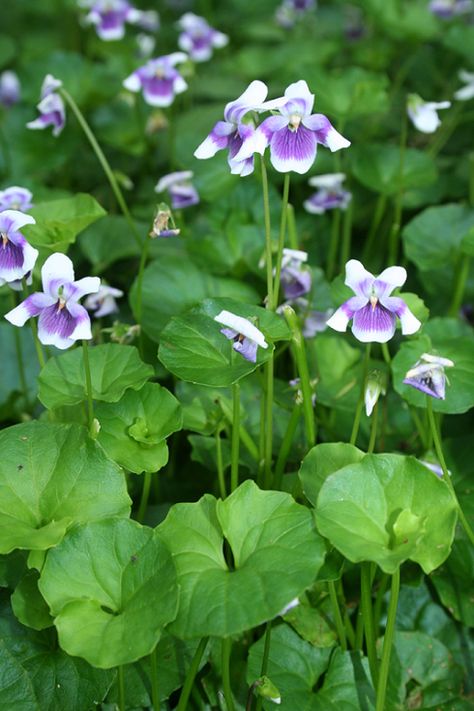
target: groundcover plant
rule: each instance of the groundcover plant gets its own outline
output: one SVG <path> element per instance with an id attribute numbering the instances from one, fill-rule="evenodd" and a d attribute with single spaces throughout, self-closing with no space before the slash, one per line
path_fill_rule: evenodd
<path id="1" fill-rule="evenodd" d="M 267 711 L 278 705 L 286 711 L 467 711 L 474 708 L 474 460 L 472 456 L 474 391 L 474 112 L 474 3 L 469 0 L 228 0 L 7 0 L 0 33 L 0 418 L 0 710 L 5 711 L 140 711 Z"/>

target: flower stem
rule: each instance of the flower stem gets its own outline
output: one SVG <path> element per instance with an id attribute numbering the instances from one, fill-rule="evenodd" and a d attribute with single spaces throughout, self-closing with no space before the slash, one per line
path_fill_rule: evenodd
<path id="1" fill-rule="evenodd" d="M 341 256 L 340 269 L 343 273 L 345 265 L 349 259 L 351 250 L 352 234 L 353 201 L 351 200 L 347 208 L 344 213 L 343 222 L 342 235 Z"/>
<path id="2" fill-rule="evenodd" d="M 449 310 L 449 315 L 453 317 L 457 317 L 462 304 L 466 285 L 469 273 L 470 263 L 470 256 L 466 254 L 460 254 L 454 282 L 455 283 L 453 296 Z"/>
<path id="3" fill-rule="evenodd" d="M 430 396 L 427 396 L 427 412 L 435 449 L 437 456 L 443 472 L 443 478 L 451 492 L 456 502 L 458 510 L 458 516 L 462 526 L 472 545 L 474 545 L 474 533 L 467 520 L 459 502 L 452 482 L 448 471 L 442 448 L 441 437 L 439 433 L 432 406 L 432 402 Z"/>
<path id="4" fill-rule="evenodd" d="M 141 253 L 138 273 L 137 278 L 137 292 L 135 313 L 137 322 L 140 326 L 139 338 L 140 352 L 143 357 L 144 345 L 143 330 L 141 326 L 142 316 L 143 290 L 143 278 L 150 247 L 150 238 L 147 238 L 145 242 L 141 247 Z"/>
<path id="5" fill-rule="evenodd" d="M 369 260 L 372 252 L 373 246 L 377 232 L 377 230 L 382 220 L 385 211 L 387 200 L 387 196 L 384 194 L 380 194 L 377 201 L 368 235 L 363 252 L 362 260 L 364 263 Z"/>
<path id="6" fill-rule="evenodd" d="M 140 523 L 142 523 L 144 519 L 148 503 L 151 485 L 151 480 L 152 476 L 150 472 L 145 472 L 143 475 L 143 484 L 140 502 L 136 520 Z"/>
<path id="7" fill-rule="evenodd" d="M 273 357 L 265 364 L 265 415 L 264 422 L 265 430 L 264 453 L 264 488 L 270 488 L 272 475 L 273 439 L 273 404 L 274 382 L 274 360 Z"/>
<path id="8" fill-rule="evenodd" d="M 232 648 L 232 639 L 229 637 L 222 639 L 222 654 L 221 661 L 223 690 L 227 711 L 235 711 L 235 709 L 230 680 L 230 659 Z"/>
<path id="9" fill-rule="evenodd" d="M 372 414 L 371 427 L 370 436 L 367 453 L 372 454 L 374 450 L 376 441 L 377 434 L 378 414 L 378 401 L 374 406 Z"/>
<path id="10" fill-rule="evenodd" d="M 347 651 L 347 642 L 345 629 L 338 600 L 334 581 L 328 581 L 328 587 L 331 604 L 339 640 L 342 651 Z"/>
<path id="11" fill-rule="evenodd" d="M 157 650 L 156 645 L 150 654 L 150 673 L 151 677 L 152 697 L 152 703 L 153 711 L 160 711 L 160 700 L 158 683 L 157 666 Z"/>
<path id="12" fill-rule="evenodd" d="M 333 209 L 331 234 L 328 252 L 327 269 L 326 274 L 328 281 L 331 281 L 334 275 L 340 236 L 341 213 L 339 209 Z"/>
<path id="13" fill-rule="evenodd" d="M 140 248 L 142 247 L 142 240 L 122 193 L 115 176 L 104 154 L 84 116 L 72 96 L 62 86 L 57 90 L 70 107 L 87 138 L 109 182 L 113 192 L 135 240 Z"/>
<path id="14" fill-rule="evenodd" d="M 125 687 L 124 672 L 124 668 L 121 664 L 118 668 L 118 703 L 119 711 L 125 711 Z"/>
<path id="15" fill-rule="evenodd" d="M 374 616 L 373 616 L 371 591 L 372 583 L 372 576 L 371 572 L 372 564 L 368 562 L 363 562 L 361 566 L 361 603 L 364 626 L 367 653 L 372 680 L 375 688 L 377 687 L 378 679 L 378 670 L 375 641 Z"/>
<path id="16" fill-rule="evenodd" d="M 22 343 L 21 340 L 21 334 L 18 328 L 14 328 L 15 349 L 17 358 L 19 380 L 25 403 L 25 408 L 28 410 L 29 406 L 28 387 L 25 372 Z M 11 295 L 14 309 L 18 305 L 18 301 L 13 290 L 11 290 Z"/>
<path id="17" fill-rule="evenodd" d="M 34 341 L 36 351 L 40 367 L 40 369 L 43 369 L 45 365 L 45 359 L 42 347 L 38 337 L 37 325 L 33 318 L 30 318 L 30 325 Z"/>
<path id="18" fill-rule="evenodd" d="M 86 339 L 82 339 L 83 353 L 83 360 L 85 376 L 85 386 L 87 398 L 88 427 L 90 436 L 93 436 L 94 426 L 94 415 L 92 391 L 92 383 L 88 350 L 88 343 Z"/>
<path id="19" fill-rule="evenodd" d="M 237 383 L 232 384 L 233 412 L 232 430 L 231 445 L 231 493 L 238 487 L 239 468 L 239 457 L 240 435 L 240 385 Z"/>
<path id="20" fill-rule="evenodd" d="M 270 653 L 271 637 L 272 624 L 270 620 L 266 625 L 264 645 L 264 650 L 262 660 L 261 671 L 260 676 L 265 676 L 268 670 L 269 656 Z M 263 697 L 259 696 L 257 699 L 256 707 L 256 711 L 261 711 L 263 703 Z"/>
<path id="21" fill-rule="evenodd" d="M 288 231 L 289 243 L 291 248 L 297 250 L 299 247 L 294 210 L 294 206 L 288 203 L 287 208 L 287 217 Z"/>
<path id="22" fill-rule="evenodd" d="M 290 172 L 285 173 L 284 179 L 281 212 L 280 227 L 278 247 L 276 263 L 273 298 L 273 306 L 275 309 L 278 305 L 279 290 L 281 274 L 282 259 L 286 233 L 287 216 L 288 212 L 287 208 L 288 204 L 290 180 Z"/>
<path id="23" fill-rule="evenodd" d="M 198 672 L 200 663 L 209 639 L 209 637 L 203 637 L 200 641 L 198 646 L 195 652 L 190 666 L 187 673 L 184 684 L 182 688 L 178 704 L 176 711 L 187 711 L 189 699 L 197 672 Z"/>
<path id="24" fill-rule="evenodd" d="M 400 569 L 398 568 L 392 576 L 391 594 L 386 627 L 383 643 L 382 657 L 379 672 L 379 679 L 377 687 L 376 706 L 376 711 L 384 711 L 385 707 L 385 701 L 390 659 L 395 629 L 396 616 L 400 586 Z"/>
<path id="25" fill-rule="evenodd" d="M 359 430 L 361 416 L 364 403 L 365 388 L 370 357 L 371 343 L 367 343 L 364 360 L 360 394 L 355 413 L 352 431 L 350 439 L 350 444 L 355 446 Z"/>
<path id="26" fill-rule="evenodd" d="M 222 453 L 221 428 L 217 426 L 215 435 L 216 445 L 216 455 L 217 469 L 219 489 L 221 499 L 225 499 L 227 495 L 226 490 L 224 475 L 223 460 Z"/>
<path id="27" fill-rule="evenodd" d="M 376 598 L 374 606 L 374 623 L 375 633 L 376 639 L 379 632 L 381 613 L 382 605 L 384 596 L 387 589 L 390 578 L 388 574 L 383 573 L 380 582 L 377 592 Z"/>
<path id="28" fill-rule="evenodd" d="M 404 191 L 403 178 L 407 138 L 408 119 L 406 109 L 404 104 L 402 116 L 399 151 L 400 151 L 398 175 L 398 189 L 395 200 L 394 211 L 394 218 L 389 235 L 388 256 L 388 264 L 392 264 L 396 262 L 398 256 L 399 244 L 399 236 L 401 227 L 402 213 L 402 204 Z"/>
<path id="29" fill-rule="evenodd" d="M 271 310 L 274 309 L 273 286 L 272 242 L 271 237 L 270 208 L 269 202 L 268 179 L 265 163 L 263 155 L 261 161 L 262 187 L 264 213 L 265 235 L 266 263 L 267 289 L 267 294 L 266 307 Z"/>
<path id="30" fill-rule="evenodd" d="M 283 474 L 285 467 L 291 448 L 301 412 L 302 405 L 298 402 L 296 402 L 292 412 L 285 432 L 276 463 L 273 486 L 276 490 L 280 490 L 281 488 Z"/>

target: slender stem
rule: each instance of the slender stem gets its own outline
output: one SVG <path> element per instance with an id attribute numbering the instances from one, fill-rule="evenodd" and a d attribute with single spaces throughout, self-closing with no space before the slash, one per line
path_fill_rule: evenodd
<path id="1" fill-rule="evenodd" d="M 232 639 L 229 637 L 222 639 L 222 655 L 221 659 L 223 691 L 226 704 L 227 711 L 235 711 L 234 701 L 232 693 L 230 678 L 230 659 L 232 648 Z"/>
<path id="2" fill-rule="evenodd" d="M 469 153 L 469 202 L 471 207 L 474 207 L 474 152 Z"/>
<path id="3" fill-rule="evenodd" d="M 270 620 L 266 625 L 264 645 L 264 650 L 262 660 L 261 670 L 260 677 L 267 675 L 271 642 L 271 638 L 272 624 Z M 263 703 L 263 697 L 257 697 L 256 711 L 261 711 Z"/>
<path id="4" fill-rule="evenodd" d="M 404 183 L 403 179 L 407 138 L 408 119 L 405 104 L 403 107 L 400 138 L 400 151 L 398 177 L 399 184 L 395 200 L 394 218 L 389 235 L 388 264 L 392 264 L 397 261 L 399 246 L 399 236 L 401 227 L 402 213 L 402 206 L 404 190 Z"/>
<path id="5" fill-rule="evenodd" d="M 449 315 L 453 317 L 457 317 L 462 304 L 466 285 L 469 273 L 470 263 L 470 256 L 466 254 L 460 254 L 458 265 L 456 271 L 455 282 L 453 295 L 449 311 Z"/>
<path id="6" fill-rule="evenodd" d="M 153 711 L 160 711 L 160 699 L 158 683 L 157 664 L 157 650 L 156 646 L 150 654 L 150 672 L 151 676 L 152 696 L 152 701 Z"/>
<path id="7" fill-rule="evenodd" d="M 361 566 L 361 603 L 364 626 L 367 653 L 372 680 L 375 688 L 377 687 L 378 679 L 378 669 L 376 651 L 376 644 L 374 625 L 374 619 L 372 607 L 371 582 L 371 564 L 367 562 L 363 562 Z"/>
<path id="8" fill-rule="evenodd" d="M 200 641 L 192 660 L 190 667 L 189 667 L 181 693 L 176 711 L 187 711 L 189 699 L 197 672 L 198 672 L 200 663 L 209 639 L 209 637 L 203 637 Z"/>
<path id="9" fill-rule="evenodd" d="M 417 430 L 422 444 L 425 449 L 429 449 L 428 438 L 426 434 L 424 425 L 421 420 L 417 412 L 415 407 L 409 407 L 410 415 L 414 423 Z"/>
<path id="10" fill-rule="evenodd" d="M 268 489 L 271 485 L 272 471 L 273 443 L 273 404 L 274 382 L 274 361 L 273 357 L 265 364 L 265 423 L 264 462 L 264 488 Z"/>
<path id="11" fill-rule="evenodd" d="M 365 264 L 369 257 L 370 257 L 377 232 L 385 211 L 387 200 L 387 196 L 381 193 L 378 197 L 367 239 L 365 245 L 362 258 Z"/>
<path id="12" fill-rule="evenodd" d="M 23 355 L 23 349 L 21 339 L 21 334 L 19 329 L 15 327 L 14 332 L 15 348 L 17 359 L 19 379 L 21 388 L 25 402 L 25 408 L 28 409 L 29 405 L 28 388 L 25 371 Z M 13 290 L 11 290 L 11 296 L 13 308 L 15 308 L 18 304 L 18 300 Z"/>
<path id="13" fill-rule="evenodd" d="M 382 343 L 381 342 L 381 347 L 382 353 L 384 360 L 389 367 L 391 366 L 391 358 L 389 349 L 388 345 L 386 342 Z"/>
<path id="14" fill-rule="evenodd" d="M 33 336 L 36 351 L 39 363 L 41 370 L 45 365 L 45 359 L 42 347 L 38 336 L 37 325 L 34 319 L 30 317 L 30 325 Z"/>
<path id="15" fill-rule="evenodd" d="M 338 208 L 333 210 L 331 235 L 328 252 L 327 269 L 327 278 L 330 282 L 334 275 L 340 236 L 341 212 Z"/>
<path id="16" fill-rule="evenodd" d="M 312 392 L 304 340 L 295 311 L 287 304 L 283 310 L 284 315 L 292 334 L 292 345 L 298 371 L 303 399 L 303 411 L 305 423 L 305 429 L 307 441 L 310 447 L 314 446 L 316 439 L 316 434 L 314 414 L 312 399 Z"/>
<path id="17" fill-rule="evenodd" d="M 352 229 L 353 207 L 353 202 L 352 199 L 344 213 L 343 222 L 342 234 L 341 257 L 340 268 L 343 272 L 345 265 L 350 257 L 352 237 Z"/>
<path id="18" fill-rule="evenodd" d="M 137 323 L 141 326 L 142 316 L 143 290 L 143 278 L 149 252 L 151 238 L 147 238 L 141 249 L 141 253 L 138 273 L 137 277 L 136 316 Z M 144 347 L 143 338 L 143 329 L 140 327 L 139 343 L 140 341 L 140 351 L 143 356 Z"/>
<path id="19" fill-rule="evenodd" d="M 342 651 L 347 651 L 347 642 L 345 629 L 338 600 L 334 581 L 328 581 L 328 588 L 335 622 L 339 640 Z"/>
<path id="20" fill-rule="evenodd" d="M 124 668 L 122 665 L 118 667 L 118 703 L 119 711 L 125 711 L 126 706 L 125 705 L 125 687 L 124 672 Z"/>
<path id="21" fill-rule="evenodd" d="M 143 483 L 141 497 L 136 519 L 139 523 L 143 522 L 148 504 L 149 497 L 152 477 L 152 473 L 146 471 L 143 475 Z"/>
<path id="22" fill-rule="evenodd" d="M 239 430 L 241 442 L 256 462 L 260 461 L 261 457 L 257 446 L 249 433 L 242 423 L 240 422 Z M 226 419 L 232 424 L 233 420 L 232 408 L 223 397 L 219 401 L 222 411 Z"/>
<path id="23" fill-rule="evenodd" d="M 301 408 L 302 406 L 300 402 L 296 402 L 288 422 L 287 428 L 285 432 L 276 463 L 273 486 L 276 490 L 280 490 L 281 488 L 283 474 L 285 467 L 291 448 L 298 423 L 301 413 Z"/>
<path id="24" fill-rule="evenodd" d="M 217 468 L 218 480 L 220 496 L 223 500 L 227 497 L 224 474 L 222 451 L 222 444 L 220 435 L 221 433 L 221 428 L 217 427 L 215 435 L 216 443 L 216 456 Z"/>
<path id="25" fill-rule="evenodd" d="M 298 250 L 299 246 L 296 225 L 294 208 L 292 204 L 287 204 L 287 213 L 288 233 L 290 248 Z"/>
<path id="26" fill-rule="evenodd" d="M 362 646 L 364 629 L 364 619 L 362 611 L 361 602 L 359 605 L 357 612 L 356 626 L 355 635 L 354 650 L 362 650 Z"/>
<path id="27" fill-rule="evenodd" d="M 350 441 L 351 446 L 356 444 L 359 429 L 361 416 L 364 403 L 365 388 L 370 357 L 371 344 L 369 342 L 366 347 L 361 384 L 361 388 L 354 418 L 353 426 Z"/>
<path id="28" fill-rule="evenodd" d="M 463 102 L 460 101 L 456 103 L 449 116 L 442 124 L 441 130 L 437 134 L 435 139 L 431 147 L 428 151 L 429 156 L 436 157 L 450 138 L 454 132 L 460 119 L 460 115 L 463 109 Z"/>
<path id="29" fill-rule="evenodd" d="M 375 446 L 377 434 L 378 414 L 378 401 L 374 406 L 372 414 L 371 425 L 370 437 L 369 442 L 367 453 L 369 454 L 373 453 Z"/>
<path id="30" fill-rule="evenodd" d="M 377 687 L 376 707 L 376 711 L 384 711 L 385 707 L 385 701 L 390 659 L 395 629 L 395 625 L 400 585 L 400 569 L 398 568 L 392 577 L 391 594 L 386 628 L 384 637 L 382 655 L 379 673 L 379 679 Z"/>
<path id="31" fill-rule="evenodd" d="M 283 250 L 285 241 L 286 231 L 286 225 L 287 221 L 290 180 L 290 172 L 285 173 L 284 180 L 282 200 L 281 211 L 280 227 L 278 247 L 275 274 L 273 300 L 273 307 L 276 308 L 278 304 L 279 291 L 281 272 Z"/>
<path id="32" fill-rule="evenodd" d="M 92 437 L 94 429 L 94 411 L 93 407 L 92 384 L 91 374 L 88 350 L 88 343 L 86 339 L 82 339 L 83 353 L 83 360 L 85 376 L 85 385 L 87 400 L 87 405 L 88 423 L 89 433 Z"/>
<path id="33" fill-rule="evenodd" d="M 265 236 L 266 264 L 267 288 L 267 294 L 266 307 L 273 311 L 274 306 L 273 289 L 273 274 L 272 251 L 270 212 L 268 185 L 268 178 L 264 158 L 262 155 L 261 160 L 262 188 L 264 212 Z"/>
<path id="34" fill-rule="evenodd" d="M 351 621 L 349 615 L 347 608 L 346 609 L 343 605 L 344 623 L 345 627 L 346 637 L 352 649 L 355 649 L 355 632 Z"/>
<path id="35" fill-rule="evenodd" d="M 430 396 L 427 396 L 427 412 L 435 449 L 439 461 L 443 472 L 443 478 L 451 492 L 457 504 L 458 510 L 458 516 L 462 526 L 472 545 L 474 545 L 474 533 L 466 518 L 456 494 L 455 490 L 448 471 L 442 448 L 441 437 L 437 426 Z"/>
<path id="36" fill-rule="evenodd" d="M 133 236 L 137 244 L 141 249 L 142 244 L 142 240 L 134 221 L 131 215 L 115 176 L 104 154 L 84 116 L 72 96 L 61 86 L 58 91 L 74 113 L 78 122 L 83 130 L 106 176 L 122 212 L 129 226 Z"/>
<path id="37" fill-rule="evenodd" d="M 373 612 L 374 620 L 375 635 L 377 639 L 379 632 L 380 622 L 382 605 L 384 596 L 387 589 L 390 578 L 388 574 L 383 573 L 380 582 L 377 592 L 376 598 L 374 606 L 374 614 Z"/>
<path id="38" fill-rule="evenodd" d="M 233 407 L 232 437 L 231 440 L 231 493 L 238 487 L 239 467 L 239 456 L 240 434 L 240 386 L 238 383 L 234 383 L 232 387 Z"/>

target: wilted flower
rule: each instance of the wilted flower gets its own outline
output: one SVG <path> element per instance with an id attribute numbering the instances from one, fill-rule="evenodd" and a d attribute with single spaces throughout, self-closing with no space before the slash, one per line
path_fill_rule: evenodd
<path id="1" fill-rule="evenodd" d="M 94 318 L 100 318 L 119 311 L 115 299 L 123 296 L 123 291 L 103 284 L 96 293 L 90 294 L 85 300 L 84 305 L 89 311 L 93 311 Z"/>
<path id="2" fill-rule="evenodd" d="M 166 107 L 172 104 L 176 95 L 184 92 L 187 88 L 187 84 L 175 66 L 187 60 L 187 55 L 181 52 L 175 52 L 149 61 L 130 75 L 123 83 L 124 87 L 133 92 L 138 92 L 142 90 L 144 99 L 150 106 Z"/>
<path id="3" fill-rule="evenodd" d="M 315 97 L 310 92 L 306 81 L 301 80 L 290 85 L 285 92 L 285 102 L 279 109 L 281 116 L 274 115 L 266 119 L 258 126 L 252 139 L 240 149 L 235 158 L 240 161 L 247 158 L 254 152 L 262 153 L 269 144 L 272 164 L 280 173 L 292 171 L 302 174 L 310 169 L 316 157 L 318 142 L 327 147 L 333 152 L 349 146 L 350 142 L 337 131 L 323 114 L 311 114 Z"/>
<path id="4" fill-rule="evenodd" d="M 125 23 L 136 24 L 151 24 L 152 31 L 158 28 L 159 23 L 157 13 L 153 11 L 149 12 L 143 12 L 132 6 L 128 0 L 89 0 L 82 4 L 87 6 L 90 10 L 85 19 L 87 23 L 94 25 L 98 36 L 105 41 L 112 41 L 122 39 L 125 34 Z M 147 23 L 147 16 L 151 20 Z"/>
<path id="5" fill-rule="evenodd" d="M 297 377 L 298 378 L 291 379 L 289 382 L 290 387 L 296 390 L 295 399 L 295 404 L 303 404 L 304 401 L 303 392 L 301 388 L 301 378 Z M 317 398 L 315 390 L 316 386 L 318 382 L 318 378 L 310 380 L 311 396 L 311 403 L 313 408 L 315 407 Z M 279 614 L 286 614 L 284 612 Z M 293 607 L 297 605 L 292 605 Z"/>
<path id="6" fill-rule="evenodd" d="M 451 106 L 451 102 L 447 101 L 437 102 L 425 102 L 418 94 L 409 94 L 407 98 L 407 113 L 415 128 L 424 133 L 433 133 L 437 129 L 441 122 L 438 116 L 437 111 L 441 109 L 446 109 Z"/>
<path id="7" fill-rule="evenodd" d="M 183 15 L 178 24 L 183 31 L 179 36 L 178 41 L 178 45 L 183 51 L 187 52 L 192 60 L 196 62 L 201 62 L 206 61 L 212 57 L 213 49 L 224 47 L 228 42 L 228 36 L 216 30 L 209 25 L 205 18 L 196 15 L 193 13 L 189 12 Z"/>
<path id="8" fill-rule="evenodd" d="M 409 335 L 414 333 L 420 328 L 421 324 L 406 305 L 402 298 L 391 296 L 393 289 L 400 287 L 405 283 L 407 276 L 406 270 L 402 267 L 396 266 L 389 267 L 376 277 L 366 270 L 358 260 L 350 260 L 346 265 L 346 275 L 345 284 L 353 290 L 356 295 L 346 301 L 333 315 L 326 324 L 337 331 L 345 332 L 349 321 L 352 319 L 352 332 L 357 339 L 362 342 L 386 342 L 392 338 L 395 332 L 396 322 L 396 315 L 400 320 L 403 335 Z"/>
<path id="9" fill-rule="evenodd" d="M 199 203 L 199 196 L 196 189 L 191 182 L 193 175 L 193 171 L 179 171 L 167 175 L 160 179 L 155 187 L 155 192 L 160 193 L 167 190 L 170 196 L 172 209 L 182 209 Z"/>
<path id="10" fill-rule="evenodd" d="M 403 383 L 411 386 L 437 399 L 445 399 L 446 376 L 444 370 L 447 367 L 454 367 L 454 362 L 449 359 L 425 353 L 424 353 L 411 369 L 406 374 Z"/>
<path id="11" fill-rule="evenodd" d="M 149 235 L 152 238 L 156 238 L 160 237 L 164 238 L 176 236 L 180 234 L 180 230 L 175 227 L 175 225 L 171 210 L 169 208 L 165 203 L 161 203 L 158 207 L 158 209 L 154 219 L 152 229 Z M 171 227 L 169 224 L 171 221 Z"/>
<path id="12" fill-rule="evenodd" d="M 352 194 L 348 191 L 343 189 L 342 186 L 346 176 L 342 173 L 336 173 L 332 174 L 327 174 L 311 177 L 308 181 L 308 185 L 319 188 L 314 194 L 304 202 L 304 206 L 307 211 L 313 214 L 322 214 L 329 210 L 339 208 L 345 210 L 352 198 Z"/>
<path id="13" fill-rule="evenodd" d="M 213 157 L 220 150 L 228 149 L 228 162 L 232 174 L 238 174 L 242 177 L 246 176 L 253 172 L 254 166 L 253 149 L 249 150 L 247 156 L 242 159 L 236 157 L 240 150 L 247 146 L 255 132 L 253 124 L 243 122 L 245 115 L 252 111 L 259 112 L 276 108 L 284 102 L 283 98 L 265 102 L 268 91 L 267 87 L 262 81 L 254 80 L 247 88 L 240 97 L 226 105 L 224 112 L 225 121 L 217 121 L 211 132 L 195 151 L 194 156 L 199 159 L 205 159 Z"/>
<path id="14" fill-rule="evenodd" d="M 0 73 L 0 104 L 8 108 L 19 101 L 21 88 L 17 74 L 9 69 Z"/>
<path id="15" fill-rule="evenodd" d="M 44 79 L 41 90 L 41 100 L 37 106 L 40 115 L 37 119 L 26 124 L 29 129 L 43 129 L 49 126 L 53 127 L 53 136 L 59 136 L 65 125 L 65 107 L 62 97 L 55 91 L 62 86 L 62 82 L 51 75 L 49 73 Z"/>
<path id="16" fill-rule="evenodd" d="M 31 191 L 25 188 L 16 186 L 12 186 L 0 192 L 0 212 L 9 209 L 25 212 L 32 208 L 33 206 L 31 201 L 33 197 Z"/>
<path id="17" fill-rule="evenodd" d="M 386 391 L 385 377 L 381 371 L 375 370 L 368 374 L 368 376 L 365 388 L 364 398 L 366 414 L 369 418 L 374 410 L 373 409 L 381 394 L 385 395 Z"/>
<path id="18" fill-rule="evenodd" d="M 461 81 L 465 83 L 465 86 L 458 90 L 454 94 L 454 98 L 458 100 L 465 101 L 469 100 L 474 98 L 474 72 L 469 72 L 463 69 L 459 71 L 458 76 Z"/>
<path id="19" fill-rule="evenodd" d="M 218 315 L 214 317 L 214 320 L 227 327 L 220 331 L 227 338 L 233 341 L 233 349 L 239 353 L 247 360 L 256 363 L 258 345 L 266 350 L 268 345 L 262 332 L 247 319 L 236 315 L 226 310 L 222 310 Z"/>
<path id="20" fill-rule="evenodd" d="M 292 300 L 302 296 L 310 291 L 311 287 L 311 272 L 304 266 L 308 258 L 308 254 L 303 251 L 284 248 L 282 258 L 281 273 L 280 277 L 286 299 Z"/>
<path id="21" fill-rule="evenodd" d="M 67 256 L 61 253 L 53 253 L 45 262 L 41 270 L 43 291 L 34 293 L 28 297 L 18 306 L 6 314 L 5 318 L 14 325 L 21 327 L 28 319 L 39 315 L 38 328 L 38 338 L 45 345 L 53 345 L 60 349 L 66 349 L 73 345 L 78 339 L 92 339 L 90 319 L 87 310 L 76 302 L 87 294 L 98 292 L 101 280 L 97 277 L 86 277 L 74 282 L 74 271 L 72 262 Z"/>
<path id="22" fill-rule="evenodd" d="M 15 210 L 5 210 L 0 213 L 0 285 L 25 278 L 33 268 L 38 256 L 38 250 L 30 245 L 20 231 L 26 224 L 35 224 L 35 219 L 31 216 Z"/>
<path id="23" fill-rule="evenodd" d="M 441 19 L 451 19 L 452 17 L 461 15 L 470 12 L 473 8 L 472 0 L 432 0 L 429 4 L 429 10 Z"/>

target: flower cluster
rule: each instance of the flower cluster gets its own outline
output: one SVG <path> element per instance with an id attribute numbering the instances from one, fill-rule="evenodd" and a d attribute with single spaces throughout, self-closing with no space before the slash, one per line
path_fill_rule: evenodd
<path id="1" fill-rule="evenodd" d="M 228 42 L 228 36 L 212 28 L 204 18 L 189 12 L 183 15 L 178 24 L 182 31 L 178 39 L 178 45 L 183 51 L 187 52 L 192 60 L 196 62 L 203 62 L 208 60 L 212 57 L 213 49 L 226 46 Z"/>
<path id="2" fill-rule="evenodd" d="M 53 127 L 53 136 L 57 137 L 61 132 L 65 125 L 65 107 L 63 99 L 56 91 L 62 86 L 62 82 L 49 74 L 44 79 L 41 90 L 41 100 L 37 106 L 40 116 L 35 120 L 27 123 L 27 127 L 31 129 L 46 129 L 49 125 Z"/>
<path id="3" fill-rule="evenodd" d="M 151 106 L 160 107 L 167 107 L 172 104 L 176 95 L 184 92 L 187 88 L 187 83 L 176 68 L 177 65 L 186 61 L 187 55 L 182 52 L 176 52 L 150 60 L 144 65 L 136 70 L 124 80 L 123 86 L 130 91 L 135 92 L 142 91 L 144 100 Z"/>
<path id="4" fill-rule="evenodd" d="M 171 199 L 171 205 L 172 209 L 182 209 L 199 203 L 199 196 L 197 191 L 191 182 L 193 175 L 193 171 L 181 171 L 171 173 L 161 178 L 155 187 L 155 192 L 160 193 L 167 190 Z"/>
<path id="5" fill-rule="evenodd" d="M 308 181 L 309 186 L 319 188 L 304 203 L 304 207 L 309 213 L 316 214 L 322 214 L 329 210 L 338 209 L 346 210 L 352 198 L 352 194 L 348 191 L 343 189 L 342 185 L 346 176 L 342 173 L 335 173 L 316 176 L 311 177 Z"/>

